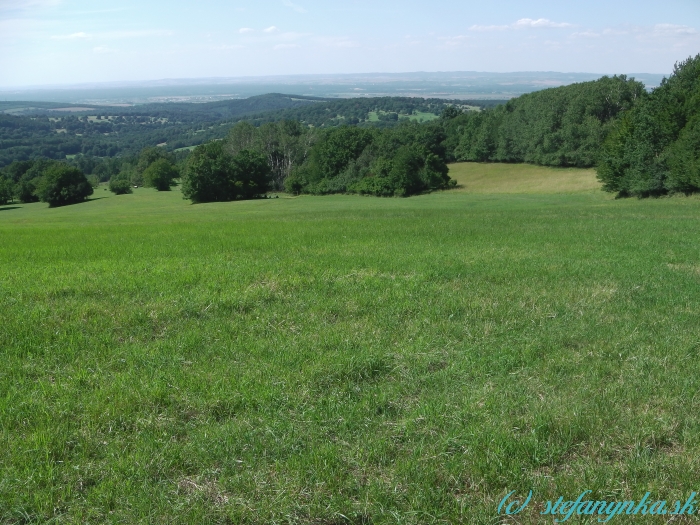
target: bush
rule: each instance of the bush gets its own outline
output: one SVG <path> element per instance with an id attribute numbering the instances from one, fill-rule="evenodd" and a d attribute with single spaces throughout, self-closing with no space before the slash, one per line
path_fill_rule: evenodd
<path id="1" fill-rule="evenodd" d="M 33 177 L 30 175 L 24 174 L 15 186 L 14 192 L 18 200 L 22 203 L 27 203 L 38 202 L 39 198 L 35 195 L 37 178 Z"/>
<path id="2" fill-rule="evenodd" d="M 109 183 L 109 190 L 116 195 L 130 194 L 133 193 L 132 186 L 129 180 L 122 178 L 112 178 Z"/>
<path id="3" fill-rule="evenodd" d="M 160 191 L 169 191 L 171 187 L 174 183 L 174 179 L 179 176 L 178 172 L 175 166 L 166 159 L 161 158 L 150 164 L 143 172 L 144 185 L 148 187 L 153 187 Z"/>
<path id="4" fill-rule="evenodd" d="M 74 167 L 61 163 L 57 163 L 47 169 L 42 177 L 38 180 L 35 194 L 43 202 L 47 202 L 51 207 L 55 207 L 83 202 L 93 193 L 93 189 L 82 171 Z"/>

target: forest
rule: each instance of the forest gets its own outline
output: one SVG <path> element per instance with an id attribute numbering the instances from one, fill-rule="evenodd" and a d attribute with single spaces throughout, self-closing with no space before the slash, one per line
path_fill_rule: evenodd
<path id="1" fill-rule="evenodd" d="M 524 163 L 558 167 L 596 167 L 605 190 L 621 195 L 651 196 L 677 192 L 690 193 L 700 190 L 700 55 L 677 64 L 672 75 L 649 93 L 640 82 L 622 75 L 527 94 L 502 104 L 462 102 L 414 98 L 362 98 L 330 101 L 273 94 L 244 101 L 227 101 L 208 104 L 160 104 L 148 109 L 141 107 L 124 108 L 121 114 L 50 116 L 0 116 L 4 168 L 0 183 L 0 202 L 37 200 L 38 182 L 51 159 L 69 163 L 98 183 L 112 180 L 113 191 L 126 191 L 131 186 L 149 185 L 166 190 L 180 178 L 185 196 L 194 202 L 259 197 L 269 190 L 316 194 L 355 193 L 382 196 L 405 196 L 452 187 L 446 164 L 457 161 Z M 144 173 L 155 161 L 161 161 L 163 176 L 144 177 Z M 425 123 L 413 117 L 419 114 L 435 116 Z"/>
<path id="2" fill-rule="evenodd" d="M 102 158 L 135 155 L 143 148 L 160 145 L 170 151 L 194 146 L 225 137 L 230 127 L 240 120 L 246 120 L 257 125 L 284 120 L 295 120 L 316 128 L 331 127 L 346 124 L 389 128 L 415 113 L 437 115 L 454 102 L 437 99 L 405 98 L 396 97 L 343 99 L 334 100 L 277 94 L 269 94 L 241 100 L 230 100 L 200 104 L 192 103 L 173 103 L 147 104 L 128 107 L 82 106 L 27 102 L 0 103 L 0 168 L 14 161 L 25 161 L 44 157 L 60 160 L 77 155 Z M 498 103 L 493 101 L 459 101 L 464 107 L 483 108 Z M 371 121 L 372 114 L 376 114 L 377 120 Z"/>

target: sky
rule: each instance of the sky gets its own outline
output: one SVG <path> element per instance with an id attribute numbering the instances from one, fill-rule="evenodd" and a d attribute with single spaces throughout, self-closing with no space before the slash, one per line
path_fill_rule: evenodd
<path id="1" fill-rule="evenodd" d="M 671 73 L 674 63 L 700 53 L 700 0 L 476 0 L 254 0 L 0 0 L 0 87 L 16 87 L 179 78 L 238 77 L 274 75 L 436 71 L 484 71 L 491 72 L 544 71 L 603 73 Z"/>

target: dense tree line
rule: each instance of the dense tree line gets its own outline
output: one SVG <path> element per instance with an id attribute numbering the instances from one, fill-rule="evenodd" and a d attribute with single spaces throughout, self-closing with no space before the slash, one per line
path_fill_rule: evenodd
<path id="1" fill-rule="evenodd" d="M 391 129 L 365 128 L 346 126 L 323 129 L 310 128 L 293 121 L 282 121 L 277 123 L 269 123 L 257 128 L 246 122 L 236 124 L 225 141 L 218 141 L 196 148 L 188 160 L 183 173 L 183 193 L 194 202 L 204 202 L 259 197 L 271 189 L 284 190 L 294 193 L 328 194 L 333 193 L 355 193 L 382 196 L 407 196 L 436 189 L 447 188 L 454 184 L 449 178 L 443 145 L 444 134 L 440 125 L 429 126 L 406 122 Z"/>
<path id="2" fill-rule="evenodd" d="M 616 76 L 527 94 L 511 100 L 506 104 L 480 113 L 452 114 L 448 115 L 446 127 L 448 138 L 447 148 L 451 153 L 449 160 L 491 162 L 522 162 L 550 166 L 590 167 L 596 164 L 601 144 L 609 131 L 624 112 L 632 108 L 645 94 L 645 88 L 641 83 L 623 76 Z"/>
<path id="3" fill-rule="evenodd" d="M 622 196 L 649 196 L 665 194 L 670 192 L 691 193 L 700 191 L 700 54 L 676 65 L 673 74 L 618 121 L 607 138 L 602 148 L 598 170 L 598 176 L 607 191 L 615 192 Z"/>

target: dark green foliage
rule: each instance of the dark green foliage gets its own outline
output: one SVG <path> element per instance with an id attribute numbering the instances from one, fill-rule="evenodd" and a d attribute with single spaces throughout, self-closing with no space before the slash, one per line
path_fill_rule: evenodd
<path id="1" fill-rule="evenodd" d="M 243 150 L 233 157 L 234 178 L 233 183 L 235 190 L 232 194 L 232 200 L 237 199 L 250 199 L 259 197 L 268 191 L 270 183 L 271 171 L 266 158 L 260 153 L 249 150 Z"/>
<path id="2" fill-rule="evenodd" d="M 87 175 L 86 178 L 90 184 L 93 188 L 94 189 L 98 188 L 100 181 L 99 177 L 93 174 L 89 175 Z"/>
<path id="3" fill-rule="evenodd" d="M 505 105 L 480 113 L 472 113 L 464 116 L 454 115 L 448 121 L 455 119 L 456 123 L 450 125 L 461 137 L 454 150 L 454 159 L 470 161 L 523 162 L 551 166 L 590 167 L 596 164 L 601 145 L 606 135 L 621 114 L 635 105 L 645 95 L 644 86 L 640 83 L 624 76 L 616 76 L 527 94 L 510 101 Z"/>
<path id="4" fill-rule="evenodd" d="M 142 175 L 147 169 L 147 168 L 157 161 L 162 160 L 171 161 L 171 155 L 166 152 L 162 147 L 151 147 L 144 149 L 140 152 L 136 166 L 136 170 Z"/>
<path id="5" fill-rule="evenodd" d="M 310 146 L 315 140 L 316 134 L 296 121 L 283 120 L 275 123 L 267 123 L 257 128 L 248 122 L 241 122 L 231 129 L 225 143 L 225 150 L 233 156 L 244 150 L 256 151 L 266 158 L 272 174 L 272 187 L 277 190 L 284 188 L 284 182 L 291 172 L 293 168 L 303 163 L 307 158 Z"/>
<path id="6" fill-rule="evenodd" d="M 7 169 L 11 177 L 17 181 L 14 189 L 15 195 L 20 202 L 27 203 L 38 202 L 40 198 L 36 195 L 37 185 L 39 180 L 49 168 L 59 163 L 57 161 L 46 159 L 37 159 L 39 160 L 24 162 L 16 162 L 11 165 Z"/>
<path id="7" fill-rule="evenodd" d="M 244 149 L 234 156 L 226 151 L 222 142 L 215 141 L 195 149 L 188 160 L 182 180 L 182 189 L 183 195 L 194 203 L 225 201 L 254 198 L 262 195 L 268 190 L 271 170 L 265 157 L 259 153 Z"/>
<path id="8" fill-rule="evenodd" d="M 129 194 L 133 193 L 132 186 L 128 179 L 114 177 L 110 180 L 109 185 L 109 190 L 117 195 Z"/>
<path id="9" fill-rule="evenodd" d="M 176 167 L 165 158 L 161 158 L 151 163 L 143 172 L 144 185 L 148 187 L 153 187 L 159 191 L 169 191 L 171 187 L 174 183 L 174 179 L 178 178 L 179 174 Z"/>
<path id="10" fill-rule="evenodd" d="M 318 180 L 337 176 L 348 166 L 349 162 L 357 158 L 372 141 L 372 135 L 370 131 L 353 127 L 344 126 L 330 131 L 324 135 L 311 151 L 311 165 L 315 171 L 310 174 L 312 179 Z"/>
<path id="11" fill-rule="evenodd" d="M 36 189 L 36 194 L 42 202 L 47 202 L 51 207 L 55 207 L 79 203 L 84 201 L 93 193 L 93 189 L 82 171 L 72 166 L 62 163 L 57 162 L 46 169 L 43 175 L 37 180 Z"/>
<path id="12" fill-rule="evenodd" d="M 675 192 L 690 193 L 700 191 L 700 55 L 675 65 L 673 75 L 667 79 L 638 105 L 618 122 L 604 143 L 598 168 L 598 176 L 607 191 L 615 192 L 622 196 L 633 195 L 643 197 Z"/>
<path id="13" fill-rule="evenodd" d="M 394 128 L 369 130 L 349 127 L 336 128 L 323 133 L 311 148 L 307 161 L 295 169 L 285 182 L 286 190 L 293 193 L 327 194 L 332 193 L 356 193 L 380 196 L 407 196 L 431 190 L 450 187 L 450 183 L 444 158 L 444 133 L 440 125 L 421 125 L 414 123 L 404 123 Z"/>
<path id="14" fill-rule="evenodd" d="M 12 202 L 14 194 L 13 187 L 11 180 L 1 175 L 0 176 L 0 205 L 4 205 Z"/>

